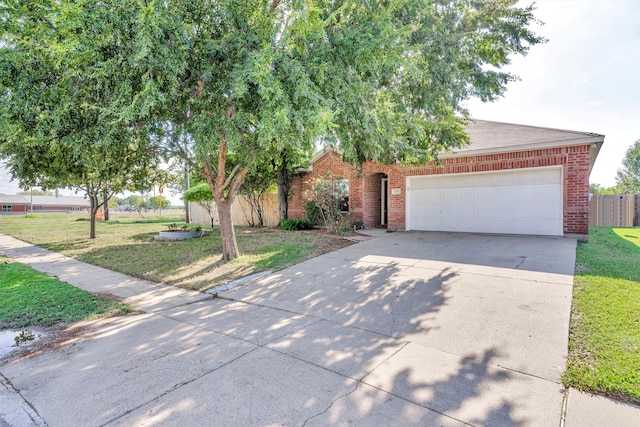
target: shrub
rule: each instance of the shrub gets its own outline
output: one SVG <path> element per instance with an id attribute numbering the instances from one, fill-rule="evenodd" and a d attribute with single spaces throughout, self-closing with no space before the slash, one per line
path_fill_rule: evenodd
<path id="1" fill-rule="evenodd" d="M 303 230 L 307 230 L 312 229 L 314 225 L 307 219 L 303 218 L 304 219 L 286 219 L 281 222 L 281 228 L 285 230 L 292 231 Z"/>
<path id="2" fill-rule="evenodd" d="M 320 209 L 313 200 L 306 201 L 305 207 L 306 217 L 312 224 L 317 225 L 322 218 L 322 213 Z"/>
<path id="3" fill-rule="evenodd" d="M 364 224 L 363 220 L 359 218 L 354 218 L 356 219 L 351 220 L 351 227 L 352 227 L 354 231 L 364 229 Z"/>
<path id="4" fill-rule="evenodd" d="M 305 197 L 311 200 L 317 208 L 321 219 L 328 232 L 332 234 L 343 234 L 344 230 L 348 228 L 348 219 L 346 225 L 344 224 L 345 220 L 345 216 L 342 211 L 341 207 L 342 197 L 334 191 L 331 173 L 326 173 L 323 180 L 319 178 L 310 182 L 312 187 L 311 191 L 305 192 Z"/>

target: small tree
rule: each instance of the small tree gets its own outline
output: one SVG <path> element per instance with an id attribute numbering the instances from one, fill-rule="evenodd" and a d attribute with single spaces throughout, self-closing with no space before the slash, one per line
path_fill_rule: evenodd
<path id="1" fill-rule="evenodd" d="M 211 227 L 214 227 L 215 223 L 216 208 L 214 202 L 214 197 L 208 184 L 204 182 L 202 182 L 194 186 L 184 192 L 183 199 L 188 202 L 193 202 L 198 204 L 202 209 L 206 211 L 210 218 L 211 223 Z"/>
<path id="2" fill-rule="evenodd" d="M 155 210 L 156 209 L 165 209 L 169 207 L 170 203 L 170 201 L 166 198 L 160 195 L 161 196 L 154 196 L 150 198 L 149 199 L 148 203 L 151 208 Z"/>
<path id="3" fill-rule="evenodd" d="M 635 141 L 633 145 L 628 148 L 622 162 L 622 167 L 617 171 L 616 186 L 620 193 L 640 194 L 640 139 Z"/>
<path id="4" fill-rule="evenodd" d="M 248 224 L 252 227 L 256 226 L 260 227 L 264 226 L 265 221 L 264 214 L 264 197 L 274 186 L 276 179 L 276 172 L 271 164 L 267 162 L 260 162 L 254 170 L 247 174 L 241 192 L 246 198 L 249 204 L 250 210 L 249 215 L 245 214 Z"/>
<path id="5" fill-rule="evenodd" d="M 344 200 L 335 188 L 331 173 L 326 173 L 323 178 L 318 178 L 311 181 L 312 190 L 305 192 L 305 198 L 313 202 L 318 209 L 318 212 L 328 232 L 332 234 L 338 234 L 344 227 L 345 218 L 341 208 L 341 202 Z"/>

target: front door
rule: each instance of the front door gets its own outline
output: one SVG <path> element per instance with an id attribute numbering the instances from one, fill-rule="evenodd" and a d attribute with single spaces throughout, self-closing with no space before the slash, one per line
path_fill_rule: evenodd
<path id="1" fill-rule="evenodd" d="M 381 181 L 381 225 L 387 225 L 387 214 L 388 216 L 387 207 L 387 198 L 388 182 L 388 178 L 383 177 Z"/>

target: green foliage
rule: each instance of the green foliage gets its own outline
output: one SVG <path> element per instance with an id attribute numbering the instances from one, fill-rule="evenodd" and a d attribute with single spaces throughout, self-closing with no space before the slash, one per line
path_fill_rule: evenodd
<path id="1" fill-rule="evenodd" d="M 361 163 L 367 160 L 412 163 L 436 158 L 438 153 L 469 142 L 464 130 L 464 101 L 472 97 L 493 101 L 516 77 L 500 70 L 513 54 L 525 55 L 530 46 L 544 41 L 527 28 L 534 22 L 533 7 L 518 7 L 515 0 L 478 1 L 406 0 L 383 2 L 375 0 L 278 0 L 269 2 L 262 0 L 177 0 L 169 2 L 143 2 L 127 0 L 79 3 L 71 0 L 44 2 L 10 0 L 0 3 L 2 34 L 0 73 L 0 128 L 7 143 L 2 146 L 14 174 L 26 185 L 76 185 L 91 182 L 90 192 L 144 185 L 151 183 L 159 149 L 185 159 L 193 169 L 210 175 L 219 204 L 228 196 L 234 197 L 246 174 L 262 162 L 272 162 L 275 170 L 285 172 L 304 162 L 319 138 L 340 148 L 348 162 Z M 228 218 L 220 218 L 225 246 L 234 240 Z M 279 187 L 287 189 L 286 173 L 279 174 Z M 225 167 L 227 157 L 233 160 L 234 169 Z"/>
<path id="2" fill-rule="evenodd" d="M 154 196 L 149 198 L 148 202 L 148 206 L 153 209 L 165 209 L 169 207 L 170 205 L 170 201 L 164 197 L 162 196 Z"/>
<path id="3" fill-rule="evenodd" d="M 31 189 L 33 190 L 26 191 L 22 191 L 15 193 L 18 195 L 31 196 L 29 195 L 40 196 L 53 196 L 54 192 L 49 190 L 45 190 Z"/>
<path id="4" fill-rule="evenodd" d="M 364 229 L 364 222 L 363 220 L 359 218 L 354 218 L 356 219 L 352 219 L 350 223 L 351 228 L 355 231 Z"/>
<path id="5" fill-rule="evenodd" d="M 29 267 L 22 265 L 0 256 L 0 295 L 2 295 L 2 304 L 0 304 L 0 328 L 22 328 L 30 326 L 47 326 L 62 322 L 69 323 L 88 318 L 100 317 L 121 314 L 130 312 L 130 307 L 112 300 L 90 294 L 45 274 L 37 272 Z"/>
<path id="6" fill-rule="evenodd" d="M 202 202 L 213 201 L 214 197 L 209 186 L 206 182 L 202 182 L 184 191 L 183 200 L 191 202 Z"/>
<path id="7" fill-rule="evenodd" d="M 306 218 L 313 224 L 318 224 L 322 218 L 322 213 L 319 208 L 313 200 L 308 200 L 305 204 Z"/>
<path id="8" fill-rule="evenodd" d="M 149 187 L 160 160 L 158 153 L 147 136 L 144 124 L 123 115 L 122 109 L 113 103 L 132 88 L 127 79 L 131 70 L 119 61 L 131 62 L 136 54 L 135 47 L 121 41 L 136 16 L 123 13 L 134 3 L 111 7 L 96 3 L 9 1 L 0 4 L 0 24 L 2 28 L 0 47 L 0 158 L 5 159 L 13 177 L 18 178 L 23 187 L 38 185 L 44 188 L 70 187 L 84 191 L 91 201 L 91 237 L 95 237 L 95 213 L 102 203 L 102 194 Z"/>
<path id="9" fill-rule="evenodd" d="M 618 399 L 640 403 L 640 329 L 637 324 L 640 311 L 640 265 L 637 261 L 640 256 L 640 228 L 631 228 L 592 227 L 589 232 L 589 242 L 578 244 L 569 343 L 569 354 L 566 371 L 562 379 L 564 384 L 588 392 L 605 395 Z"/>
<path id="10" fill-rule="evenodd" d="M 327 173 L 323 178 L 314 179 L 311 183 L 312 187 L 311 191 L 305 192 L 304 197 L 311 201 L 315 205 L 324 225 L 331 234 L 339 234 L 344 233 L 350 228 L 348 224 L 349 220 L 348 216 L 342 210 L 342 204 L 344 200 L 344 196 L 341 190 L 335 183 L 343 180 L 334 180 L 331 174 Z"/>
<path id="11" fill-rule="evenodd" d="M 286 219 L 281 221 L 281 228 L 288 231 L 309 230 L 314 228 L 314 224 L 305 218 L 300 219 Z"/>
<path id="12" fill-rule="evenodd" d="M 618 170 L 616 180 L 619 193 L 634 194 L 640 194 L 640 139 L 634 142 L 634 143 L 626 152 L 622 162 L 622 167 Z"/>
<path id="13" fill-rule="evenodd" d="M 590 184 L 589 191 L 589 192 L 593 194 L 604 195 L 609 195 L 620 194 L 621 192 L 620 188 L 617 186 L 609 187 L 605 187 L 597 183 Z"/>

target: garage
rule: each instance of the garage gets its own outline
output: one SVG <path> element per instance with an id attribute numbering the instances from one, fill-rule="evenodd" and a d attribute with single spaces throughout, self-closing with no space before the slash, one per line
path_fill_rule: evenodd
<path id="1" fill-rule="evenodd" d="M 562 166 L 554 166 L 479 173 L 449 174 L 407 177 L 406 230 L 441 231 L 562 236 L 563 230 Z"/>

